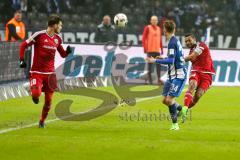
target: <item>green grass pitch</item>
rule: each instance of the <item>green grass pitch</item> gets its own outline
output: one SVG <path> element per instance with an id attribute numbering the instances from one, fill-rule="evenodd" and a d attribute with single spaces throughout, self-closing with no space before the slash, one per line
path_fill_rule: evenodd
<path id="1" fill-rule="evenodd" d="M 25 128 L 6 132 L 0 134 L 0 159 L 3 160 L 30 160 L 35 159 L 48 160 L 58 159 L 69 160 L 73 159 L 82 160 L 93 160 L 106 159 L 123 160 L 125 159 L 134 160 L 187 159 L 216 160 L 227 159 L 236 160 L 240 158 L 240 109 L 239 98 L 240 96 L 239 87 L 212 87 L 202 98 L 197 106 L 192 111 L 192 120 L 188 120 L 185 124 L 180 124 L 180 131 L 169 131 L 170 121 L 166 119 L 151 120 L 147 119 L 123 119 L 123 114 L 134 115 L 140 112 L 144 115 L 148 115 L 160 112 L 168 114 L 168 109 L 161 102 L 162 97 L 147 99 L 140 101 L 134 106 L 120 106 L 105 115 L 89 121 L 74 121 L 76 122 L 58 120 L 50 121 L 45 129 L 40 129 L 35 125 Z M 30 97 L 23 97 L 25 98 L 11 99 L 6 101 L 0 102 L 0 132 L 10 128 L 14 128 L 38 122 L 43 103 L 43 97 L 40 98 L 41 103 L 37 105 L 33 104 Z M 84 111 L 97 105 L 100 101 L 92 98 L 69 95 L 59 93 L 55 93 L 53 107 L 60 101 L 67 98 L 75 100 L 71 109 L 73 112 Z M 112 87 L 99 88 L 97 89 L 115 93 Z M 54 109 L 52 109 L 47 120 L 55 119 Z M 181 104 L 183 101 L 183 94 L 176 100 Z M 139 88 L 143 91 L 146 87 Z"/>

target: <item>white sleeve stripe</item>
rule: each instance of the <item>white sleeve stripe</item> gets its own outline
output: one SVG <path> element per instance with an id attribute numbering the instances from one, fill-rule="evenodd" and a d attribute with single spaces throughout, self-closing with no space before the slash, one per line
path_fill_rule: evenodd
<path id="1" fill-rule="evenodd" d="M 31 37 L 25 41 L 27 42 L 25 43 L 28 43 L 28 45 L 31 41 L 35 42 L 35 40 L 33 39 L 31 39 Z"/>
<path id="2" fill-rule="evenodd" d="M 43 30 L 41 31 L 35 32 L 32 36 L 27 39 L 26 42 L 29 43 L 33 41 L 34 42 L 35 42 L 34 38 L 38 36 L 39 34 L 47 32 L 45 31 L 47 30 Z"/>
<path id="3" fill-rule="evenodd" d="M 202 46 L 198 47 L 202 50 L 204 50 L 204 47 L 200 47 Z"/>

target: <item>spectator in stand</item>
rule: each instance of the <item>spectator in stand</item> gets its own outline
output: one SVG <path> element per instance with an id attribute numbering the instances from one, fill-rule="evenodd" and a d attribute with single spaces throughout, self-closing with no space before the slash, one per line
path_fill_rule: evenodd
<path id="1" fill-rule="evenodd" d="M 160 21 L 160 23 L 162 23 L 161 21 L 164 19 L 165 19 L 166 15 L 165 17 L 165 11 L 162 6 L 161 3 L 161 1 L 160 0 L 156 0 L 155 2 L 154 0 L 154 5 L 148 13 L 147 16 L 147 21 L 149 21 L 149 19 L 150 19 L 152 15 L 156 15 L 157 16 L 159 21 Z"/>
<path id="2" fill-rule="evenodd" d="M 14 12 L 13 13 L 14 9 L 12 7 L 12 1 L 8 0 L 0 0 L 0 21 L 4 24 L 6 24 L 7 20 L 9 20 Z"/>
<path id="3" fill-rule="evenodd" d="M 48 14 L 55 13 L 60 13 L 60 0 L 47 0 L 46 5 Z"/>
<path id="4" fill-rule="evenodd" d="M 8 41 L 13 41 L 24 40 L 26 35 L 26 31 L 24 22 L 22 22 L 22 12 L 19 10 L 15 12 L 14 16 L 11 20 L 7 22 L 6 27 L 5 40 Z"/>
<path id="5" fill-rule="evenodd" d="M 28 5 L 28 0 L 21 0 L 20 7 L 21 5 L 21 11 L 25 12 L 25 14 L 28 10 L 28 6 L 27 3 Z"/>
<path id="6" fill-rule="evenodd" d="M 240 0 L 235 0 L 234 6 L 236 14 L 236 19 L 238 26 L 240 26 L 240 20 L 239 22 L 240 16 Z M 238 27 L 238 32 L 240 32 L 240 28 Z"/>
<path id="7" fill-rule="evenodd" d="M 12 0 L 12 8 L 16 10 L 20 10 L 21 8 L 21 0 Z"/>
<path id="8" fill-rule="evenodd" d="M 117 36 L 114 25 L 111 24 L 111 19 L 109 15 L 105 15 L 103 18 L 102 24 L 98 25 L 97 30 L 95 36 L 95 42 L 99 43 L 103 43 L 111 41 L 112 42 L 116 42 L 117 40 Z"/>

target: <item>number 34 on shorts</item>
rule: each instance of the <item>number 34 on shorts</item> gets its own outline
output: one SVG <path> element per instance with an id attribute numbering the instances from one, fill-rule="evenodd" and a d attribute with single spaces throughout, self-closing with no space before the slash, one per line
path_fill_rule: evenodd
<path id="1" fill-rule="evenodd" d="M 163 90 L 163 96 L 169 96 L 178 97 L 181 93 L 185 85 L 186 79 L 180 79 L 176 78 L 172 80 L 167 80 L 165 83 Z"/>
<path id="2" fill-rule="evenodd" d="M 170 92 L 177 92 L 179 87 L 179 85 L 172 84 L 172 86 L 170 88 Z"/>

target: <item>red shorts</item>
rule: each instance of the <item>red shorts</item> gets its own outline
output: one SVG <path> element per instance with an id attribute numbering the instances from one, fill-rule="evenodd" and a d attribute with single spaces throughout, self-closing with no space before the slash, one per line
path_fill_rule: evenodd
<path id="1" fill-rule="evenodd" d="M 212 74 L 204 73 L 193 71 L 192 71 L 189 78 L 189 81 L 194 80 L 198 81 L 197 82 L 197 88 L 200 88 L 204 90 L 204 91 L 209 90 L 207 89 L 211 86 L 212 82 Z"/>
<path id="2" fill-rule="evenodd" d="M 36 88 L 41 89 L 42 92 L 54 92 L 57 88 L 57 79 L 55 74 L 45 74 L 31 73 L 30 76 L 30 87 L 32 91 L 32 88 Z"/>

